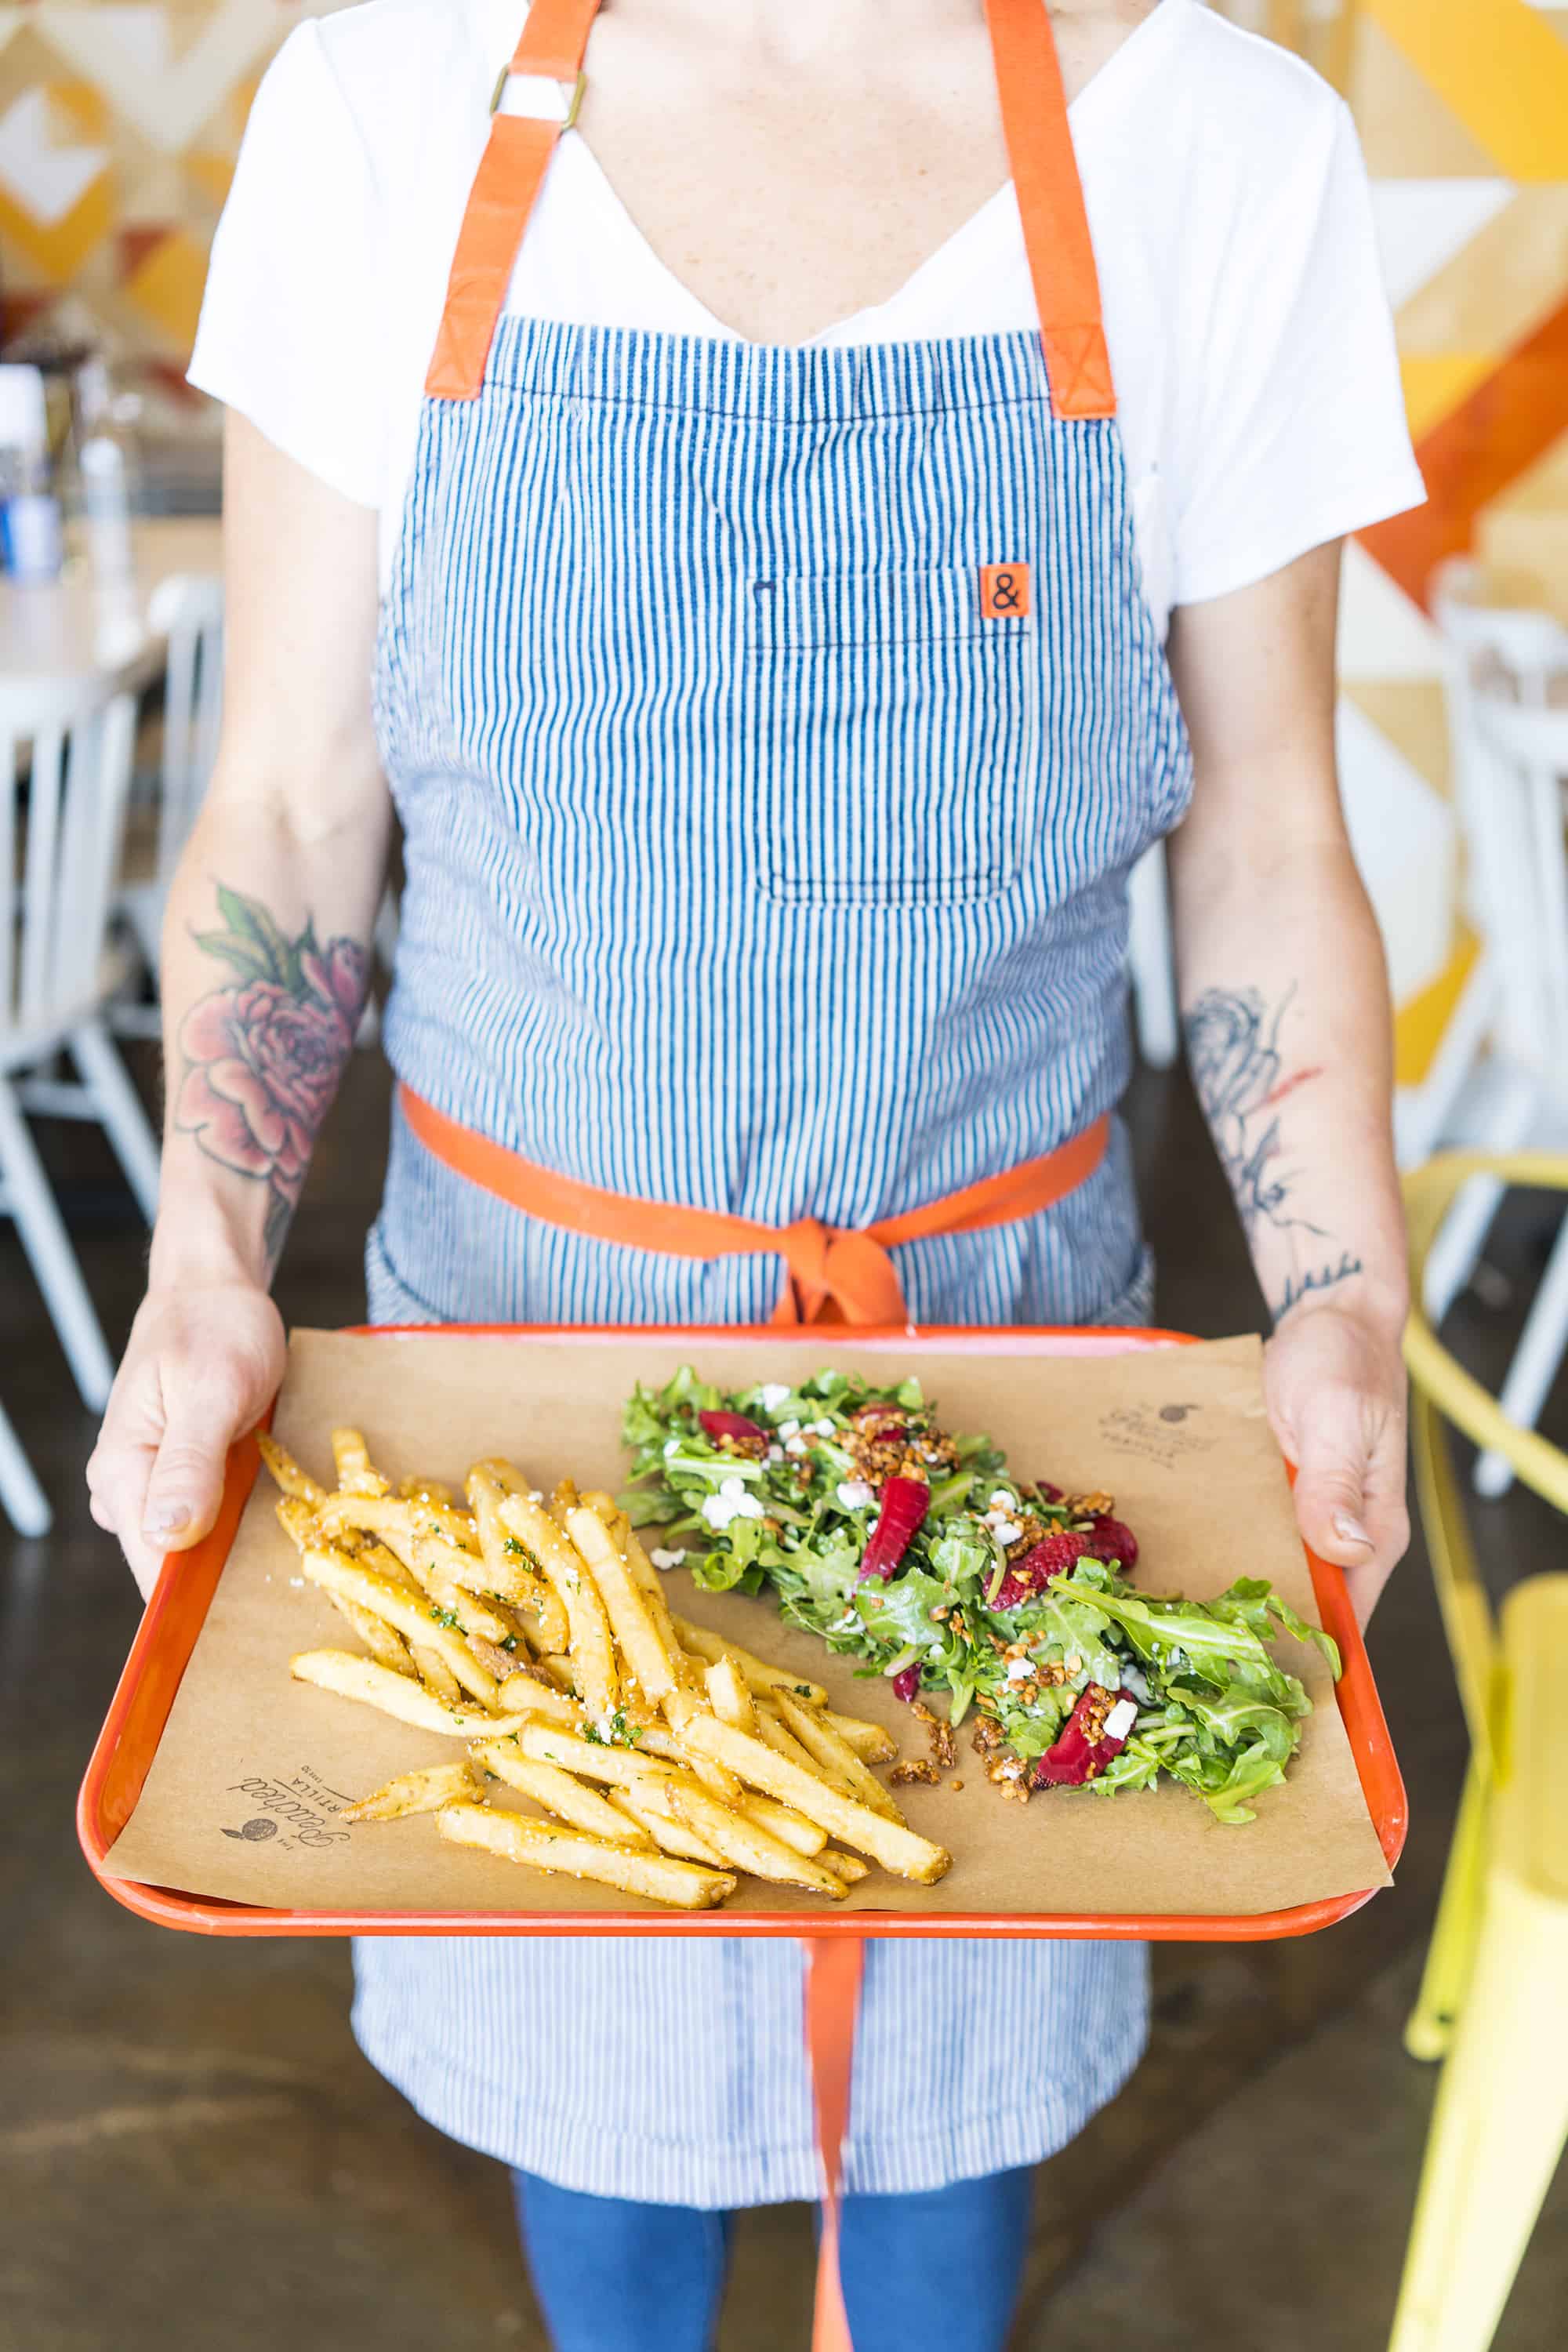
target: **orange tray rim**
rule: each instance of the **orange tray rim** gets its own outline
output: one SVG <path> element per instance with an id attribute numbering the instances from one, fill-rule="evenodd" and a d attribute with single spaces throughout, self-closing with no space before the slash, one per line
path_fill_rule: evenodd
<path id="1" fill-rule="evenodd" d="M 202 1544 L 166 1557 L 89 1763 L 76 1806 L 78 1836 L 89 1865 L 108 1893 L 129 1911 L 165 1927 L 210 1936 L 283 1937 L 399 1936 L 684 1936 L 900 1938 L 1008 1937 L 1048 1940 L 1259 1941 L 1286 1939 L 1321 1931 L 1364 1906 L 1378 1888 L 1265 1913 L 1220 1915 L 800 1913 L 706 1914 L 375 1911 L 246 1906 L 124 1878 L 107 1869 L 109 1850 L 135 1807 L 259 1465 L 254 1433 L 231 1451 L 218 1520 Z M 1307 1551 L 1322 1623 L 1340 1643 L 1345 1669 L 1335 1691 L 1367 1806 L 1390 1870 L 1400 1858 L 1409 1823 L 1405 1793 L 1363 1642 L 1341 1570 Z M 933 1327 L 856 1328 L 854 1345 L 1027 1354 L 1104 1353 L 1197 1343 L 1194 1335 L 1152 1327 Z M 773 1326 L 433 1325 L 350 1326 L 356 1334 L 389 1339 L 429 1332 L 508 1340 L 594 1341 L 608 1338 L 724 1348 L 784 1337 Z"/>

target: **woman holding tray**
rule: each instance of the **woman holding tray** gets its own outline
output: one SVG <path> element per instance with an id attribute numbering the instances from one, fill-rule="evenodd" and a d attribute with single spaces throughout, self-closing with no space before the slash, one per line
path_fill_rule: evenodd
<path id="1" fill-rule="evenodd" d="M 172 898 L 164 971 L 170 1082 L 163 1199 L 142 1306 L 90 1473 L 95 1511 L 143 1579 L 211 1520 L 226 1444 L 265 1408 L 283 1365 L 269 1278 L 358 1020 L 395 809 L 408 876 L 385 1040 L 400 1085 L 383 1211 L 367 1244 L 371 1315 L 383 1321 L 659 1322 L 1140 1323 L 1152 1297 L 1123 1131 L 1128 871 L 1168 831 L 1189 1055 L 1274 1317 L 1268 1393 L 1309 1540 L 1350 1570 L 1363 1613 L 1403 1547 L 1402 1240 L 1390 1142 L 1386 979 L 1336 796 L 1332 666 L 1340 538 L 1418 500 L 1359 154 L 1343 107 L 1303 66 L 1179 0 L 538 0 L 518 43 L 523 0 L 381 0 L 297 28 L 262 85 L 217 245 L 192 379 L 228 404 L 229 677 L 218 772 Z M 388 1941 L 361 1947 L 355 2028 L 369 2057 L 447 2132 L 511 2164 L 542 2303 L 567 2351 L 700 2352 L 721 2291 L 726 2210 L 816 2193 L 797 1948 L 786 1943 Z M 856 2064 L 842 2272 L 858 2347 L 1000 2347 L 1023 2256 L 1028 2167 L 1068 2140 L 1134 2066 L 1146 2030 L 1143 1958 L 1125 1946 L 870 1945 Z"/>

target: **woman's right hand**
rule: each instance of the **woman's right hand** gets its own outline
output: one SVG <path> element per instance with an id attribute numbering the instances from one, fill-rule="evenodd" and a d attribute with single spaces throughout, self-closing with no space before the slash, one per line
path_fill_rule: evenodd
<path id="1" fill-rule="evenodd" d="M 226 1453 L 234 1441 L 258 1423 L 279 1388 L 287 1349 L 282 1321 L 268 1292 L 253 1284 L 233 1281 L 151 1288 L 138 1313 L 87 1474 L 93 1518 L 119 1538 L 143 1599 L 149 1597 L 167 1551 L 186 1549 L 208 1531 L 220 1506 Z"/>

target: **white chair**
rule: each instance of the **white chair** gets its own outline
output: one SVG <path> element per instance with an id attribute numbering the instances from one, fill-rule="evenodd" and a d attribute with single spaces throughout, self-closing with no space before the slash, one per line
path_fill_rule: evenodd
<path id="1" fill-rule="evenodd" d="M 205 796 L 216 757 L 222 704 L 224 592 L 216 576 L 181 574 L 163 581 L 149 602 L 149 632 L 166 642 L 162 755 L 156 786 L 155 839 L 145 849 L 134 843 L 117 892 L 116 909 L 130 928 L 156 999 L 162 927 L 170 885 Z M 157 1037 L 161 1024 L 156 1001 L 150 1004 L 120 1003 L 112 1010 L 111 1024 L 119 1034 Z"/>
<path id="2" fill-rule="evenodd" d="M 1498 950 L 1501 979 L 1494 1044 L 1511 1080 L 1510 1124 L 1524 1130 L 1521 1141 L 1552 1149 L 1568 1133 L 1568 853 L 1564 835 L 1563 778 L 1568 777 L 1568 709 L 1530 708 L 1491 690 L 1475 695 L 1474 718 L 1479 742 L 1490 754 L 1493 778 L 1492 829 L 1500 835 L 1513 869 L 1505 909 L 1511 936 Z M 1563 1221 L 1498 1399 L 1502 1411 L 1518 1427 L 1533 1429 L 1568 1347 L 1568 1225 Z M 1512 1484 L 1513 1471 L 1502 1453 L 1483 1452 L 1473 1473 L 1478 1492 L 1495 1498 Z"/>
<path id="3" fill-rule="evenodd" d="M 1129 952 L 1135 1028 L 1142 1057 L 1151 1067 L 1170 1068 L 1178 1055 L 1180 1038 L 1164 845 L 1157 841 L 1132 867 L 1130 878 L 1130 922 Z"/>
<path id="4" fill-rule="evenodd" d="M 1475 717 L 1478 695 L 1511 698 L 1529 708 L 1544 708 L 1557 676 L 1568 677 L 1568 632 L 1543 612 L 1486 605 L 1479 567 L 1464 558 L 1442 565 L 1433 581 L 1433 610 L 1445 641 L 1444 679 L 1456 799 L 1466 851 L 1466 912 L 1480 944 L 1478 955 L 1424 1086 L 1400 1104 L 1396 1129 L 1401 1166 L 1418 1167 L 1445 1141 L 1503 1153 L 1525 1145 L 1537 1116 L 1537 1086 L 1494 1034 L 1500 1023 L 1522 1041 L 1522 1024 L 1506 1007 L 1530 1003 L 1531 944 L 1512 913 L 1520 887 L 1529 887 L 1529 835 L 1521 831 L 1517 794 L 1500 788 L 1492 751 L 1483 740 Z M 1500 1188 L 1480 1179 L 1465 1189 L 1428 1258 L 1425 1296 L 1428 1316 L 1437 1324 L 1472 1272 L 1501 1197 Z"/>
<path id="5" fill-rule="evenodd" d="M 0 1505 L 18 1534 L 34 1538 L 47 1534 L 52 1525 L 51 1509 L 4 1409 L 0 1406 Z"/>
<path id="6" fill-rule="evenodd" d="M 103 1013 L 122 976 L 107 949 L 110 910 L 131 776 L 135 719 L 134 698 L 103 683 L 59 688 L 0 686 L 0 1212 L 15 1218 L 84 1403 L 101 1410 L 112 1383 L 113 1363 L 24 1114 L 92 1119 L 103 1127 L 148 1223 L 156 1212 L 159 1151 L 139 1099 L 105 1026 Z M 76 1066 L 74 1080 L 55 1072 L 62 1054 Z"/>

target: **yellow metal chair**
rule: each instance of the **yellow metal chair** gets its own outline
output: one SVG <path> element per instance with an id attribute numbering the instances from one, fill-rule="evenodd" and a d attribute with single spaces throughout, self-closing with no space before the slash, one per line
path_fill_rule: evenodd
<path id="1" fill-rule="evenodd" d="M 1389 2352 L 1487 2352 L 1568 2135 L 1568 1572 L 1536 1575 L 1514 1587 L 1495 1621 L 1478 1570 L 1443 1422 L 1506 1456 L 1518 1477 L 1568 1515 L 1568 1454 L 1506 1421 L 1495 1401 L 1440 1344 L 1417 1305 L 1405 1340 L 1413 1388 L 1412 1436 L 1419 1507 L 1470 1736 L 1471 1758 L 1436 1927 L 1405 2044 L 1418 2059 L 1445 2059 Z M 1457 1192 L 1473 1175 L 1568 1192 L 1568 1158 L 1530 1151 L 1504 1156 L 1457 1154 L 1436 1159 L 1405 1179 L 1416 1301 L 1426 1255 Z"/>

